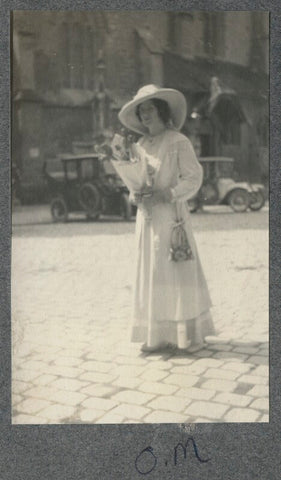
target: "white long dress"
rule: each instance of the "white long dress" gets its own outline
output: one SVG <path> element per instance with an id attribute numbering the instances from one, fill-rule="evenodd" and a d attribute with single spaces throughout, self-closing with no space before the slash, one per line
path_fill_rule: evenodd
<path id="1" fill-rule="evenodd" d="M 166 130 L 152 139 L 145 135 L 139 142 L 150 157 L 154 157 L 157 165 L 154 177 L 154 190 L 172 187 L 175 193 L 176 202 L 170 203 L 160 203 L 152 207 L 149 220 L 142 208 L 138 209 L 136 224 L 136 246 L 137 250 L 136 269 L 133 303 L 133 317 L 132 342 L 145 342 L 149 346 L 154 346 L 164 342 L 182 346 L 186 337 L 194 344 L 199 344 L 203 342 L 205 336 L 214 334 L 214 328 L 210 312 L 211 301 L 192 232 L 188 208 L 186 200 L 194 195 L 200 187 L 202 180 L 202 168 L 197 159 L 190 141 L 185 136 L 174 130 Z M 181 262 L 169 261 L 169 254 L 172 229 L 177 220 L 177 214 L 183 219 L 186 233 L 195 259 Z"/>

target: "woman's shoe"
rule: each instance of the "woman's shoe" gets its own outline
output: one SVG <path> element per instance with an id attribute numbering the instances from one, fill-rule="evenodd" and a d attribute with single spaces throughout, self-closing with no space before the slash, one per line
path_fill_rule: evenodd
<path id="1" fill-rule="evenodd" d="M 164 348 L 165 346 L 166 345 L 162 343 L 155 346 L 148 346 L 146 343 L 142 345 L 141 350 L 142 352 L 146 353 L 150 353 L 158 351 Z"/>
<path id="2" fill-rule="evenodd" d="M 191 342 L 190 341 L 190 345 L 185 348 L 181 349 L 182 348 L 178 348 L 178 351 L 181 353 L 186 353 L 190 354 L 195 353 L 203 349 L 205 345 L 203 344 L 191 344 Z"/>

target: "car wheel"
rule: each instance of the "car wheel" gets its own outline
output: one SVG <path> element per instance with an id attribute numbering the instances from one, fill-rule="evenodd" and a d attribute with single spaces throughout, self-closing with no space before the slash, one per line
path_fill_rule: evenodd
<path id="1" fill-rule="evenodd" d="M 250 201 L 249 208 L 253 211 L 257 211 L 261 209 L 264 206 L 265 202 L 265 198 L 264 194 L 260 191 L 250 192 Z"/>
<path id="2" fill-rule="evenodd" d="M 86 183 L 80 188 L 79 195 L 79 203 L 86 213 L 92 217 L 99 215 L 100 211 L 101 197 L 98 188 L 94 185 L 90 183 Z"/>
<path id="3" fill-rule="evenodd" d="M 129 195 L 126 193 L 122 193 L 120 201 L 120 205 L 121 215 L 124 219 L 128 221 L 131 220 L 132 214 L 132 206 L 129 200 Z"/>
<path id="4" fill-rule="evenodd" d="M 249 206 L 250 201 L 249 194 L 247 191 L 241 188 L 238 188 L 231 192 L 228 197 L 228 203 L 233 210 L 238 213 L 241 213 L 246 211 Z"/>
<path id="5" fill-rule="evenodd" d="M 68 218 L 68 209 L 65 200 L 61 197 L 55 197 L 51 202 L 51 214 L 54 222 L 66 222 Z"/>

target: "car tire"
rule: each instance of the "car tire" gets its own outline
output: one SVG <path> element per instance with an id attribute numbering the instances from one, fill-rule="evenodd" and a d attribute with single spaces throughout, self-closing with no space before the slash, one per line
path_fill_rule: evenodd
<path id="1" fill-rule="evenodd" d="M 264 194 L 260 191 L 255 191 L 257 192 L 251 192 L 250 197 L 250 201 L 249 208 L 253 211 L 257 211 L 261 209 L 264 206 L 265 202 L 265 198 Z"/>
<path id="2" fill-rule="evenodd" d="M 98 216 L 100 212 L 101 198 L 100 193 L 97 187 L 94 185 L 90 183 L 85 183 L 85 184 L 81 186 L 79 193 L 79 202 L 81 206 L 86 213 L 86 214 L 91 216 L 92 217 Z"/>
<path id="3" fill-rule="evenodd" d="M 250 198 L 249 193 L 245 190 L 241 188 L 237 188 L 230 193 L 228 197 L 228 203 L 232 209 L 234 211 L 237 213 L 241 213 L 245 212 L 248 208 L 250 203 Z"/>
<path id="4" fill-rule="evenodd" d="M 132 206 L 129 200 L 129 195 L 126 193 L 122 193 L 120 200 L 120 205 L 121 215 L 126 221 L 130 221 L 132 216 Z"/>
<path id="5" fill-rule="evenodd" d="M 54 222 L 66 222 L 68 219 L 68 210 L 67 205 L 63 197 L 55 197 L 51 202 L 51 206 L 50 206 L 52 218 Z"/>

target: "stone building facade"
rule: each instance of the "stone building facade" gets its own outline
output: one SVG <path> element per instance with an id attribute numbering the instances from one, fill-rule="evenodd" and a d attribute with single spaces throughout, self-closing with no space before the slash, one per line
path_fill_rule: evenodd
<path id="1" fill-rule="evenodd" d="M 269 47 L 268 14 L 264 12 L 185 12 L 151 11 L 97 11 L 15 11 L 12 20 L 12 86 L 12 162 L 17 166 L 27 199 L 38 199 L 43 186 L 41 173 L 43 161 L 54 157 L 60 152 L 70 152 L 82 146 L 90 146 L 107 132 L 118 128 L 117 113 L 123 103 L 134 95 L 139 87 L 147 83 L 180 89 L 187 98 L 188 114 L 183 130 L 192 140 L 198 155 L 205 156 L 217 155 L 234 157 L 240 178 L 252 180 L 267 180 L 268 164 L 268 83 Z"/>

